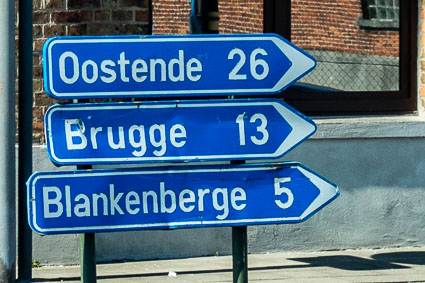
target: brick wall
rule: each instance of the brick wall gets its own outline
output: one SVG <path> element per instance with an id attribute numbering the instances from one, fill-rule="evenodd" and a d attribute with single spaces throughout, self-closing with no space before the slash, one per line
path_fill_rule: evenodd
<path id="1" fill-rule="evenodd" d="M 399 52 L 399 40 L 398 31 L 384 30 L 367 30 L 360 28 L 356 22 L 357 19 L 362 17 L 361 1 L 357 0 L 344 0 L 334 1 L 326 0 L 316 1 L 292 0 L 292 4 L 291 41 L 303 49 L 337 51 L 362 54 L 375 55 L 398 56 Z"/>
<path id="2" fill-rule="evenodd" d="M 336 1 L 324 0 L 318 1 L 292 0 L 292 41 L 303 49 L 335 51 L 375 55 L 398 56 L 399 50 L 398 41 L 398 32 L 389 30 L 364 30 L 357 25 L 356 20 L 362 17 L 361 0 L 344 0 Z M 219 0 L 219 33 L 263 33 L 263 0 Z M 153 0 L 153 34 L 189 34 L 190 0 L 181 1 L 163 0 Z"/>
<path id="3" fill-rule="evenodd" d="M 263 33 L 263 5 L 262 1 L 254 0 L 248 0 L 244 1 L 240 0 L 231 0 L 227 1 L 221 0 L 219 3 L 219 33 Z"/>
<path id="4" fill-rule="evenodd" d="M 263 29 L 263 5 L 262 1 L 256 0 L 218 0 L 219 10 L 219 33 L 262 33 Z M 153 34 L 190 34 L 189 21 L 189 17 L 191 9 L 191 0 L 152 0 Z"/>
<path id="5" fill-rule="evenodd" d="M 191 12 L 190 0 L 152 0 L 152 34 L 190 34 L 189 20 L 190 10 Z"/>
<path id="6" fill-rule="evenodd" d="M 33 34 L 34 40 L 33 47 L 34 51 L 33 56 L 33 84 L 34 98 L 33 115 L 34 119 L 33 126 L 33 140 L 37 142 L 44 142 L 43 125 L 43 116 L 48 107 L 57 101 L 47 96 L 43 90 L 42 65 L 42 48 L 45 41 L 49 38 L 54 36 L 101 35 L 144 34 L 150 33 L 149 16 L 149 0 L 34 0 L 33 5 Z"/>

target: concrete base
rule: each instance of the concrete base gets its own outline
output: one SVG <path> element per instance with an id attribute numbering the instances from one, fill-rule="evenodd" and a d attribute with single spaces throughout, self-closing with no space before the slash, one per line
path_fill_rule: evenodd
<path id="1" fill-rule="evenodd" d="M 293 251 L 313 251 L 358 248 L 369 248 L 425 246 L 425 177 L 425 138 L 410 138 L 324 139 L 310 139 L 286 156 L 285 160 L 299 161 L 340 186 L 341 196 L 302 224 L 252 226 L 248 228 L 249 252 L 254 253 Z M 231 228 L 200 228 L 168 231 L 142 231 L 103 233 L 96 234 L 97 261 L 134 260 L 176 258 L 231 254 Z M 33 258 L 41 263 L 62 264 L 72 264 L 79 263 L 79 239 L 77 235 L 63 235 L 45 236 L 33 235 Z M 59 169 L 51 165 L 44 147 L 34 147 L 34 170 L 42 171 Z M 74 169 L 75 167 L 64 167 L 59 170 Z"/>

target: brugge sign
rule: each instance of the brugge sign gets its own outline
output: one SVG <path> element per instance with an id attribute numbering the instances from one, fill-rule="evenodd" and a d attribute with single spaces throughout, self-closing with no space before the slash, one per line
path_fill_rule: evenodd
<path id="1" fill-rule="evenodd" d="M 171 36 L 93 37 L 57 37 L 50 39 L 45 43 L 43 51 L 45 87 L 46 92 L 55 98 L 153 97 L 162 96 L 174 97 L 189 96 L 205 96 L 278 93 L 313 69 L 316 64 L 314 58 L 283 38 L 275 34 L 257 34 L 250 35 Z"/>
<path id="2" fill-rule="evenodd" d="M 280 100 L 274 99 L 256 99 L 250 100 L 175 101 L 169 102 L 117 103 L 55 105 L 48 110 L 45 116 L 48 154 L 54 163 L 64 165 L 83 164 L 130 163 L 153 162 L 180 162 L 214 160 L 239 160 L 278 158 L 312 135 L 316 129 L 315 123 Z"/>
<path id="3" fill-rule="evenodd" d="M 338 187 L 297 162 L 277 164 L 243 165 L 163 168 L 155 168 L 140 170 L 101 170 L 66 172 L 45 172 L 33 173 L 28 182 L 28 219 L 33 230 L 41 234 L 80 233 L 125 230 L 154 229 L 169 229 L 189 227 L 230 226 L 242 225 L 296 223 L 306 219 L 339 195 Z"/>

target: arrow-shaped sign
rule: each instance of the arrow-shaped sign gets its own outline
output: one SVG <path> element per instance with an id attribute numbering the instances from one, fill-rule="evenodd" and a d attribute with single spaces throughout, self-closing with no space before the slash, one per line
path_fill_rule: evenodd
<path id="1" fill-rule="evenodd" d="M 255 99 L 249 100 L 174 101 L 161 102 L 90 104 L 55 105 L 48 110 L 45 116 L 48 154 L 54 163 L 63 165 L 79 164 L 162 162 L 181 162 L 215 160 L 237 160 L 278 158 L 315 133 L 316 127 L 312 121 L 278 99 Z"/>
<path id="2" fill-rule="evenodd" d="M 28 196 L 28 219 L 33 231 L 43 234 L 80 233 L 120 230 L 155 229 L 169 229 L 189 227 L 228 226 L 262 224 L 273 224 L 294 223 L 303 221 L 337 197 L 339 193 L 338 187 L 299 163 L 283 163 L 281 164 L 260 164 L 220 166 L 160 168 L 115 171 L 111 170 L 99 170 L 64 172 L 44 172 L 34 173 L 27 182 Z"/>
<path id="3" fill-rule="evenodd" d="M 151 36 L 79 37 L 57 37 L 46 41 L 43 51 L 45 91 L 56 98 L 102 98 L 112 97 L 205 96 L 278 93 L 312 70 L 316 64 L 314 58 L 283 38 L 275 34 L 258 34 L 254 35 Z"/>

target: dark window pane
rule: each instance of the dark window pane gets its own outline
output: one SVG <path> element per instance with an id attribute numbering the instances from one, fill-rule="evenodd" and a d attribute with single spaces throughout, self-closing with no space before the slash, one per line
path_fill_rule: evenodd
<path id="1" fill-rule="evenodd" d="M 398 0 L 380 0 L 376 1 L 372 0 L 363 0 L 362 5 L 368 9 L 363 10 L 368 12 L 363 15 L 364 19 L 379 20 L 399 20 L 398 15 L 399 7 Z"/>
<path id="2" fill-rule="evenodd" d="M 366 18 L 371 19 L 378 17 L 377 16 L 376 9 L 373 7 L 368 7 L 368 17 Z"/>

